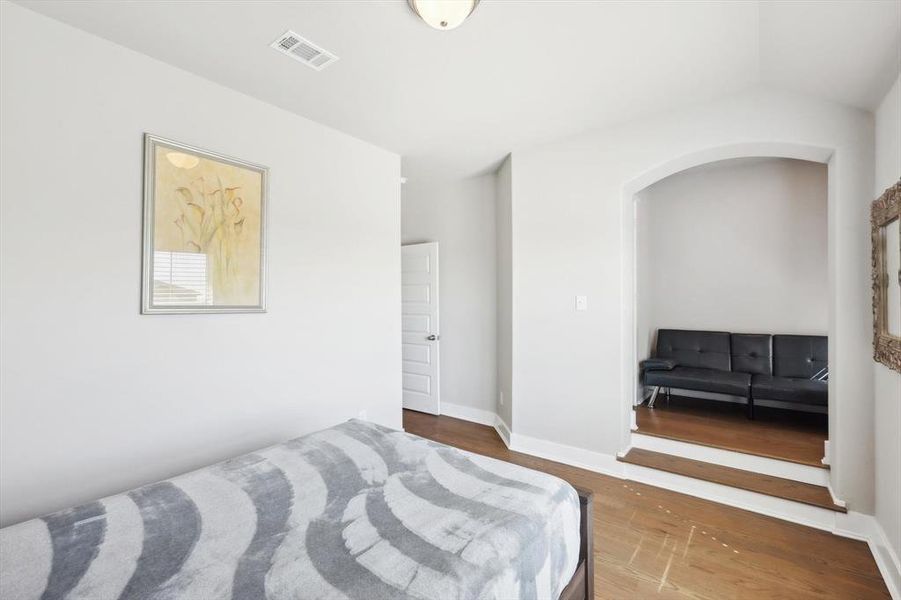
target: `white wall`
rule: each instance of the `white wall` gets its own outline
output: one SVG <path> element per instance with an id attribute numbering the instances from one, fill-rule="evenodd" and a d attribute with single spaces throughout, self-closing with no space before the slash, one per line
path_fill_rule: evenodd
<path id="1" fill-rule="evenodd" d="M 894 554 L 895 568 L 901 571 L 898 559 L 901 554 L 901 374 L 891 370 L 879 363 L 875 363 L 874 369 L 875 405 L 875 507 L 876 517 L 886 534 Z M 884 190 L 901 179 L 901 76 L 877 108 L 875 124 L 875 182 L 873 198 L 880 196 Z"/>
<path id="2" fill-rule="evenodd" d="M 0 146 L 0 255 L 0 328 L 0 523 L 6 524 L 162 478 L 336 423 L 366 410 L 371 420 L 400 428 L 400 157 L 4 1 L 2 11 Z M 265 314 L 160 316 L 140 315 L 142 135 L 145 130 L 271 167 L 269 231 L 269 312 Z"/>
<path id="3" fill-rule="evenodd" d="M 744 158 L 717 162 L 676 173 L 645 189 L 636 205 L 638 234 L 637 289 L 639 358 L 647 357 L 659 328 L 673 328 L 744 332 L 817 334 L 826 335 L 828 327 L 827 219 L 827 170 L 824 164 L 781 158 Z"/>
<path id="4" fill-rule="evenodd" d="M 497 284 L 497 356 L 498 388 L 497 413 L 507 429 L 513 424 L 512 336 L 513 284 L 512 241 L 512 157 L 508 156 L 502 164 L 497 173 L 496 202 Z"/>
<path id="5" fill-rule="evenodd" d="M 611 456 L 627 445 L 635 371 L 633 327 L 634 293 L 634 193 L 667 175 L 706 162 L 743 156 L 780 156 L 829 162 L 829 221 L 830 357 L 833 367 L 830 394 L 833 487 L 854 511 L 873 511 L 873 422 L 870 324 L 868 209 L 861 200 L 872 192 L 873 123 L 871 114 L 803 96 L 758 89 L 688 109 L 656 116 L 534 148 L 513 150 L 513 344 L 514 432 Z M 588 295 L 588 312 L 574 312 L 575 295 Z"/>
<path id="6" fill-rule="evenodd" d="M 440 378 L 442 412 L 452 413 L 447 403 L 495 413 L 496 381 L 496 295 L 495 176 L 491 174 L 463 180 L 433 184 L 410 181 L 402 186 L 402 243 L 439 242 Z"/>

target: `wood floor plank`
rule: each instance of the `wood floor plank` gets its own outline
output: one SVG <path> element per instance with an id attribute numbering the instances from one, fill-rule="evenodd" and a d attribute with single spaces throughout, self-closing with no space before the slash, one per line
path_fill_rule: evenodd
<path id="1" fill-rule="evenodd" d="M 618 479 L 508 450 L 492 428 L 451 418 L 404 411 L 404 428 L 408 432 L 467 450 L 553 474 L 575 485 L 594 490 L 595 598 L 617 600 L 657 598 L 720 600 L 771 599 L 884 599 L 890 597 L 866 543 L 814 529 L 634 482 Z"/>
<path id="2" fill-rule="evenodd" d="M 749 491 L 755 492 L 840 512 L 847 512 L 846 508 L 834 504 L 831 495 L 826 487 L 762 474 L 633 447 L 624 457 L 618 458 L 623 462 L 664 471 Z"/>
<path id="3" fill-rule="evenodd" d="M 828 421 L 826 415 L 784 410 L 758 406 L 755 420 L 747 419 L 744 405 L 676 396 L 667 404 L 661 396 L 653 410 L 642 404 L 636 408 L 637 431 L 643 434 L 713 447 L 823 468 L 824 441 L 828 438 Z"/>

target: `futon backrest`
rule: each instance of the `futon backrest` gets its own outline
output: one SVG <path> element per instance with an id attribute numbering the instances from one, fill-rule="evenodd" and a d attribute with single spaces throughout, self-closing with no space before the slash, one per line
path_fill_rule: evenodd
<path id="1" fill-rule="evenodd" d="M 774 375 L 781 377 L 810 378 L 828 366 L 827 336 L 786 335 L 773 335 L 773 353 Z"/>
<path id="2" fill-rule="evenodd" d="M 733 334 L 731 336 L 731 365 L 733 371 L 753 374 L 772 375 L 772 336 L 768 334 Z"/>
<path id="3" fill-rule="evenodd" d="M 656 347 L 656 357 L 672 359 L 678 362 L 680 366 L 706 368 L 730 371 L 730 334 L 726 332 L 664 329 L 659 329 Z"/>

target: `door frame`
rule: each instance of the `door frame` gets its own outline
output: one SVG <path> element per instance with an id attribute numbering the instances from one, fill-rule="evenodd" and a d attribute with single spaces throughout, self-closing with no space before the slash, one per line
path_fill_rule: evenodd
<path id="1" fill-rule="evenodd" d="M 435 322 L 430 324 L 429 335 L 433 335 L 437 338 L 430 342 L 430 361 L 434 361 L 435 367 L 434 384 L 429 394 L 435 401 L 435 412 L 423 411 L 429 414 L 441 415 L 441 382 L 440 339 L 441 322 L 440 317 L 440 253 L 439 242 L 421 242 L 401 244 L 402 252 L 404 248 L 417 247 L 433 247 L 434 261 L 434 270 L 435 276 L 434 289 L 430 289 L 430 293 L 434 293 Z M 403 376 L 404 370 L 402 349 L 402 408 L 407 409 L 403 404 Z M 404 333 L 402 329 L 401 336 L 402 345 L 405 343 L 403 339 Z M 402 265 L 401 282 L 403 287 L 403 267 Z M 402 318 L 403 316 L 403 298 L 402 300 Z"/>

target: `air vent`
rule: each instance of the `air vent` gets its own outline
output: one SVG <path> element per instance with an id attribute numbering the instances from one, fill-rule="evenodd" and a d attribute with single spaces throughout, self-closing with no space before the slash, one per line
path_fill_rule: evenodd
<path id="1" fill-rule="evenodd" d="M 330 64 L 338 60 L 338 57 L 295 33 L 289 30 L 282 35 L 271 44 L 271 47 L 296 60 L 305 64 L 318 71 L 323 69 Z"/>

